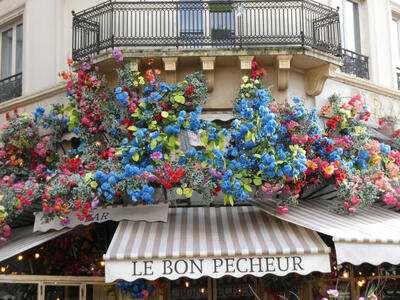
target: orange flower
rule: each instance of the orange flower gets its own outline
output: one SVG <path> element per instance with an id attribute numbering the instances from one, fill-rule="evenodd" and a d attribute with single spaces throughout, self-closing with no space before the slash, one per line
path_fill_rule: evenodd
<path id="1" fill-rule="evenodd" d="M 332 175 L 334 171 L 334 167 L 335 166 L 332 165 L 328 166 L 328 167 L 324 169 L 324 172 L 329 175 Z"/>
<path id="2" fill-rule="evenodd" d="M 321 108 L 321 113 L 324 115 L 328 115 L 330 112 L 330 108 L 332 108 L 332 104 L 329 104 L 329 106 L 326 105 Z"/>
<path id="3" fill-rule="evenodd" d="M 372 162 L 376 164 L 377 163 L 381 160 L 381 157 L 378 155 L 374 155 L 372 159 Z"/>
<path id="4" fill-rule="evenodd" d="M 308 160 L 307 163 L 307 167 L 309 167 L 314 170 L 318 168 L 318 165 L 312 161 L 310 160 Z"/>
<path id="5" fill-rule="evenodd" d="M 154 70 L 156 75 L 160 75 L 161 74 L 161 70 L 160 69 L 156 69 Z"/>
<path id="6" fill-rule="evenodd" d="M 68 65 L 71 66 L 75 63 L 74 62 L 73 59 L 69 58 L 67 61 Z"/>

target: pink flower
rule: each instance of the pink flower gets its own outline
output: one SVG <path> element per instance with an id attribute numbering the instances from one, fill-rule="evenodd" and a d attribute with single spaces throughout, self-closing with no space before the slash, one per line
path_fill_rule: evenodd
<path id="1" fill-rule="evenodd" d="M 291 130 L 299 125 L 297 122 L 290 120 L 292 121 L 289 121 L 286 125 L 287 129 L 290 130 Z"/>
<path id="2" fill-rule="evenodd" d="M 277 211 L 281 213 L 287 213 L 289 209 L 290 208 L 286 205 L 287 206 L 277 206 Z"/>
<path id="3" fill-rule="evenodd" d="M 357 205 L 360 201 L 360 199 L 356 196 L 352 196 L 351 199 L 351 201 L 353 205 Z"/>
<path id="4" fill-rule="evenodd" d="M 350 207 L 349 210 L 349 212 L 354 213 L 356 210 L 356 208 L 354 207 Z"/>
<path id="5" fill-rule="evenodd" d="M 161 160 L 163 156 L 164 155 L 160 152 L 158 151 L 153 153 L 150 155 L 150 157 L 151 159 L 156 160 Z"/>

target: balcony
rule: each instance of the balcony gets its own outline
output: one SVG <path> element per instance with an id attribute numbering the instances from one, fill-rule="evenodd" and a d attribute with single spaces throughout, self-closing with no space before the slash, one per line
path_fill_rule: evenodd
<path id="1" fill-rule="evenodd" d="M 0 80 L 0 103 L 18 97 L 22 95 L 22 73 L 18 73 L 18 74 L 13 75 Z"/>
<path id="2" fill-rule="evenodd" d="M 348 74 L 353 75 L 357 77 L 365 79 L 369 79 L 369 73 L 368 56 L 365 56 L 349 50 L 343 49 L 342 48 L 342 52 L 343 64 L 341 68 L 341 71 Z"/>
<path id="3" fill-rule="evenodd" d="M 78 61 L 89 55 L 99 54 L 103 50 L 112 49 L 116 47 L 124 49 L 163 49 L 167 48 L 184 49 L 205 49 L 226 48 L 233 49 L 254 48 L 261 49 L 270 47 L 277 48 L 286 48 L 297 47 L 315 49 L 332 56 L 340 56 L 341 52 L 339 18 L 337 10 L 331 8 L 310 0 L 278 0 L 270 1 L 264 0 L 242 1 L 186 1 L 147 2 L 109 1 L 81 12 L 73 14 L 73 58 Z"/>

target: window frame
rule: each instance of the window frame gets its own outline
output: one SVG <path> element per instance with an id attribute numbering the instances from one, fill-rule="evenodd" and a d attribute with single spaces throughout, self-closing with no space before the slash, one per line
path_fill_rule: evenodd
<path id="1" fill-rule="evenodd" d="M 340 10 L 341 8 L 341 25 L 341 37 L 342 47 L 349 50 L 359 54 L 364 54 L 363 51 L 362 43 L 361 20 L 361 8 L 362 3 L 360 1 L 356 0 L 342 0 Z M 355 44 L 355 49 L 349 49 L 345 42 L 346 40 L 345 32 L 346 24 L 346 19 L 345 17 L 346 11 L 345 7 L 347 2 L 353 3 L 353 4 L 357 5 L 357 18 L 358 24 L 353 28 L 355 37 L 354 46 Z M 356 35 L 358 32 L 358 40 L 356 36 Z M 354 10 L 352 10 L 352 11 L 354 15 Z M 358 45 L 358 50 L 357 48 Z"/>
<path id="2" fill-rule="evenodd" d="M 24 49 L 24 32 L 23 19 L 19 18 L 11 23 L 9 23 L 5 26 L 0 27 L 0 80 L 1 80 L 8 77 L 16 75 L 17 73 L 16 67 L 17 67 L 17 27 L 22 24 L 22 44 L 21 67 L 21 74 L 23 71 L 23 67 Z M 2 69 L 1 71 L 2 61 L 2 39 L 3 33 L 11 29 L 12 29 L 12 39 L 11 62 L 11 74 L 3 78 L 1 75 Z"/>
<path id="3" fill-rule="evenodd" d="M 390 38 L 392 40 L 393 35 L 397 35 L 397 51 L 394 49 L 396 45 L 391 45 L 393 68 L 393 81 L 394 81 L 393 85 L 395 90 L 400 90 L 400 14 L 392 9 L 391 14 L 390 25 L 391 23 L 390 30 Z M 393 22 L 397 23 L 396 25 L 397 34 L 391 31 L 393 31 Z"/>

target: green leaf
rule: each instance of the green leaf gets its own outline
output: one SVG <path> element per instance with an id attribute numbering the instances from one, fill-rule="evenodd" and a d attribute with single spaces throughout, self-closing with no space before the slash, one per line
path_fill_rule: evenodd
<path id="1" fill-rule="evenodd" d="M 157 141 L 154 139 L 153 139 L 150 144 L 151 151 L 152 150 L 157 146 Z"/>
<path id="2" fill-rule="evenodd" d="M 146 108 L 146 104 L 147 103 L 143 102 L 139 104 L 139 107 L 144 108 Z"/>
<path id="3" fill-rule="evenodd" d="M 228 203 L 229 199 L 228 194 L 225 194 L 224 199 L 224 205 L 226 205 Z"/>
<path id="4" fill-rule="evenodd" d="M 161 114 L 161 115 L 163 118 L 167 118 L 169 115 L 170 114 L 166 111 L 162 111 Z"/>
<path id="5" fill-rule="evenodd" d="M 137 131 L 138 128 L 134 126 L 129 126 L 127 129 L 131 131 Z"/>
<path id="6" fill-rule="evenodd" d="M 262 182 L 261 178 L 254 178 L 253 181 L 254 184 L 258 186 L 259 186 L 263 183 Z"/>
<path id="7" fill-rule="evenodd" d="M 206 132 L 203 131 L 200 135 L 200 137 L 201 141 L 204 146 L 207 146 L 208 142 L 208 134 L 207 136 Z"/>
<path id="8" fill-rule="evenodd" d="M 174 148 L 175 146 L 176 141 L 176 137 L 172 135 L 172 136 L 169 137 L 168 141 L 168 145 L 170 148 Z"/>
<path id="9" fill-rule="evenodd" d="M 135 162 L 139 161 L 139 154 L 136 152 L 133 156 L 132 154 L 132 158 Z"/>
<path id="10" fill-rule="evenodd" d="M 223 150 L 225 147 L 225 140 L 226 140 L 225 136 L 221 134 L 218 144 L 220 150 Z"/>
<path id="11" fill-rule="evenodd" d="M 134 113 L 131 114 L 132 117 L 139 117 L 141 114 L 141 110 L 140 109 L 136 109 Z"/>
<path id="12" fill-rule="evenodd" d="M 228 198 L 228 200 L 232 207 L 233 205 L 234 207 L 234 200 L 232 195 L 229 195 Z"/>
<path id="13" fill-rule="evenodd" d="M 248 192 L 252 192 L 252 189 L 250 185 L 245 184 L 244 187 L 244 189 Z"/>
<path id="14" fill-rule="evenodd" d="M 179 95 L 175 95 L 174 97 L 174 101 L 181 104 L 185 104 L 186 99 L 185 98 L 184 96 Z"/>
<path id="15" fill-rule="evenodd" d="M 250 141 L 252 139 L 252 135 L 251 132 L 248 132 L 245 137 L 245 141 Z"/>

